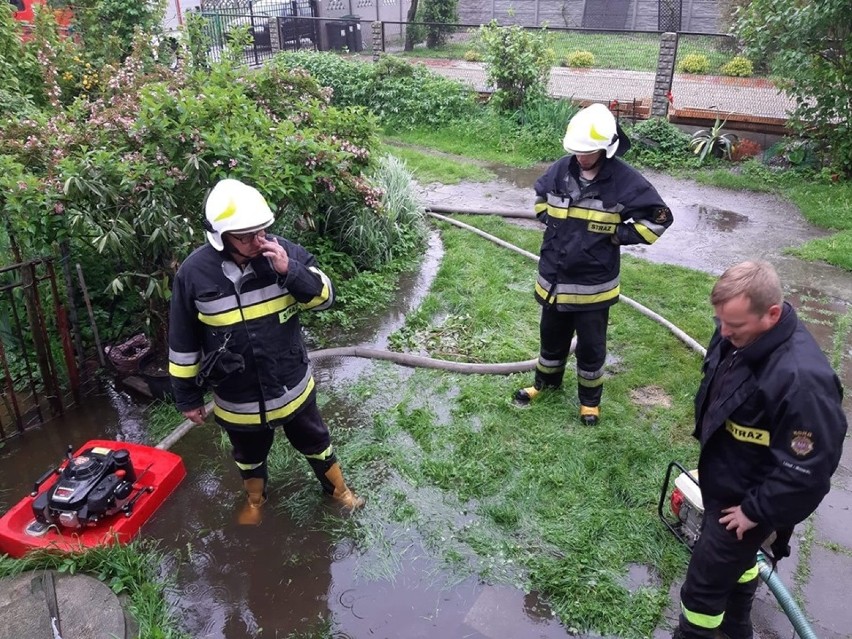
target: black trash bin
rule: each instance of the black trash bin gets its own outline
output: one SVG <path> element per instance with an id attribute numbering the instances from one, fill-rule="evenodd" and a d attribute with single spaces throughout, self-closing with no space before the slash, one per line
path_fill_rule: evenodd
<path id="1" fill-rule="evenodd" d="M 362 18 L 358 15 L 345 15 L 340 18 L 346 23 L 346 36 L 347 48 L 352 52 L 361 52 L 363 49 L 363 45 L 360 20 Z"/>
<path id="2" fill-rule="evenodd" d="M 326 22 L 326 30 L 328 50 L 343 50 L 349 48 L 348 35 L 347 29 L 350 23 L 339 20 L 331 20 Z"/>

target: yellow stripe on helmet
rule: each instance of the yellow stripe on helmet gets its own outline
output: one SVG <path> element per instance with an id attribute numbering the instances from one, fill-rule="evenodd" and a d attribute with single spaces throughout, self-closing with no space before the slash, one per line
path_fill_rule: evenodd
<path id="1" fill-rule="evenodd" d="M 236 203 L 231 199 L 228 204 L 223 211 L 212 221 L 217 222 L 226 219 L 232 216 L 236 213 Z"/>

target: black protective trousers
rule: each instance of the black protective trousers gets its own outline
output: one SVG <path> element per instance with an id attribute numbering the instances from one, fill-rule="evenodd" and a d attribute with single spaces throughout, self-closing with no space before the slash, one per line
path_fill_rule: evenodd
<path id="1" fill-rule="evenodd" d="M 719 630 L 732 639 L 752 639 L 751 609 L 758 582 L 756 567 L 756 556 L 761 544 L 772 531 L 760 525 L 744 533 L 742 540 L 738 540 L 735 531 L 729 531 L 719 522 L 723 505 L 705 505 L 701 534 L 694 548 L 681 591 L 682 608 L 678 628 L 673 636 L 677 639 L 715 639 Z"/>
<path id="2" fill-rule="evenodd" d="M 535 375 L 536 388 L 561 387 L 572 338 L 576 332 L 577 338 L 576 358 L 577 366 L 578 394 L 581 405 L 595 407 L 600 405 L 603 389 L 603 375 L 606 356 L 606 345 L 609 307 L 590 311 L 562 312 L 543 306 L 540 324 L 540 356 Z"/>
<path id="3" fill-rule="evenodd" d="M 266 480 L 268 476 L 266 460 L 274 440 L 276 423 L 271 427 L 261 426 L 254 430 L 226 429 L 232 448 L 232 455 L 240 470 L 240 474 L 243 479 L 260 478 Z M 316 401 L 312 399 L 294 416 L 283 424 L 284 433 L 293 447 L 305 456 L 318 455 L 329 449 L 331 443 L 329 431 L 316 405 Z"/>

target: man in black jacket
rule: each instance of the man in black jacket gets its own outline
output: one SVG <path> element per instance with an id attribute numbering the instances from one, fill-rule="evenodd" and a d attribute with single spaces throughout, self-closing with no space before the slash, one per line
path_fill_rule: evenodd
<path id="1" fill-rule="evenodd" d="M 715 639 L 720 631 L 730 639 L 752 639 L 750 615 L 758 580 L 756 552 L 773 531 L 788 538 L 794 526 L 812 513 L 830 489 L 830 479 L 840 460 L 847 424 L 842 407 L 842 386 L 818 345 L 783 298 L 781 284 L 773 267 L 765 262 L 745 262 L 729 268 L 716 283 L 710 296 L 718 325 L 704 361 L 704 376 L 695 400 L 695 437 L 700 441 L 699 478 L 705 511 L 701 534 L 695 547 L 681 592 L 681 613 L 675 639 Z"/>
<path id="2" fill-rule="evenodd" d="M 208 243 L 194 251 L 179 267 L 172 290 L 169 332 L 169 366 L 178 410 L 197 425 L 205 420 L 204 391 L 213 389 L 214 418 L 225 430 L 233 447 L 232 451 L 249 500 L 237 519 L 244 524 L 260 523 L 260 509 L 266 500 L 267 460 L 277 426 L 281 426 L 290 443 L 305 456 L 325 491 L 351 512 L 365 503 L 346 486 L 331 443 L 329 431 L 316 406 L 315 389 L 298 317 L 300 310 L 322 310 L 332 305 L 334 293 L 331 281 L 317 266 L 315 258 L 301 246 L 265 232 L 275 219 L 262 194 L 252 187 L 230 178 L 218 182 L 205 201 L 205 225 Z"/>
<path id="3" fill-rule="evenodd" d="M 627 150 L 628 144 L 611 113 L 604 105 L 594 104 L 576 113 L 568 125 L 562 145 L 569 154 L 556 162 L 536 183 L 535 214 L 546 226 L 540 253 L 539 272 L 534 294 L 542 307 L 540 326 L 540 351 L 533 386 L 520 389 L 513 395 L 517 404 L 529 403 L 545 388 L 558 388 L 562 383 L 573 334 L 577 334 L 576 360 L 581 423 L 597 425 L 600 415 L 609 310 L 619 299 L 620 245 L 654 243 L 673 222 L 672 214 L 651 184 L 637 171 L 615 156 Z"/>

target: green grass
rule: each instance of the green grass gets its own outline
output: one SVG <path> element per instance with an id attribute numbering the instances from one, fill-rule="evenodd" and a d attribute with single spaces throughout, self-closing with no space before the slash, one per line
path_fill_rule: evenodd
<path id="1" fill-rule="evenodd" d="M 462 181 L 482 182 L 494 179 L 494 174 L 487 170 L 462 158 L 454 159 L 443 156 L 441 157 L 415 149 L 394 144 L 394 140 L 390 139 L 386 141 L 386 152 L 390 153 L 404 161 L 416 180 L 421 184 L 426 184 L 437 182 L 444 184 L 457 184 Z"/>
<path id="2" fill-rule="evenodd" d="M 594 68 L 655 72 L 659 55 L 659 35 L 651 33 L 601 34 L 569 31 L 552 31 L 550 43 L 556 57 L 556 64 L 560 65 L 566 56 L 575 51 L 588 51 L 594 55 Z M 707 36 L 681 36 L 679 43 L 678 60 L 686 55 L 696 53 L 706 55 L 710 66 L 710 73 L 718 73 L 719 69 L 733 57 L 735 53 L 719 50 L 720 39 Z M 463 59 L 466 52 L 475 48 L 475 36 L 471 35 L 466 42 L 452 42 L 434 49 L 419 47 L 411 52 L 402 52 L 394 54 L 404 57 L 446 59 Z"/>
<path id="3" fill-rule="evenodd" d="M 848 230 L 823 238 L 812 240 L 800 246 L 788 249 L 789 253 L 805 260 L 826 262 L 852 272 L 852 231 Z"/>
<path id="4" fill-rule="evenodd" d="M 417 128 L 405 131 L 387 131 L 388 142 L 420 146 L 476 160 L 518 167 L 527 167 L 541 161 L 559 157 L 551 150 L 543 149 L 541 143 L 532 136 L 519 134 L 518 127 L 504 118 L 499 117 L 488 111 L 483 110 L 481 116 L 467 120 L 452 122 L 441 128 Z"/>
<path id="5" fill-rule="evenodd" d="M 665 468 L 671 459 L 693 464 L 698 450 L 691 438 L 692 398 L 700 377 L 700 359 L 663 328 L 622 304 L 612 311 L 609 344 L 612 357 L 604 393 L 602 425 L 594 430 L 577 425 L 576 377 L 570 369 L 563 390 L 547 394 L 529 409 L 517 409 L 510 400 L 513 391 L 531 380 L 531 373 L 508 376 L 461 376 L 420 369 L 409 375 L 390 365 L 378 364 L 349 388 L 332 390 L 326 408 L 341 403 L 358 407 L 360 427 L 345 428 L 346 421 L 332 417 L 336 445 L 352 483 L 368 496 L 368 507 L 358 517 L 355 533 L 365 557 L 361 570 L 369 577 L 392 578 L 404 558 L 398 549 L 418 547 L 441 565 L 447 579 L 459 581 L 470 576 L 543 593 L 566 627 L 628 637 L 650 636 L 669 600 L 668 587 L 683 570 L 688 555 L 657 520 L 656 505 Z M 448 359 L 489 362 L 531 359 L 538 351 L 538 309 L 531 292 L 536 270 L 534 262 L 454 227 L 440 225 L 446 253 L 429 295 L 390 342 L 401 347 Z M 707 300 L 713 277 L 680 268 L 625 259 L 624 291 L 674 318 L 699 341 L 707 341 L 713 326 Z M 471 217 L 464 221 L 533 251 L 541 241 L 540 231 L 521 229 L 502 220 Z M 622 583 L 630 564 L 647 565 L 660 581 L 631 593 Z M 632 390 L 653 385 L 671 399 L 671 406 L 640 406 L 630 400 Z"/>

